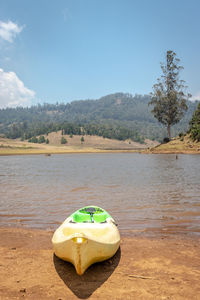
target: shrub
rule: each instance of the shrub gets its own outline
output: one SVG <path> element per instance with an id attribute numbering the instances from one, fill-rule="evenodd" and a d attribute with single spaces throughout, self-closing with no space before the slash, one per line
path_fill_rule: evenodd
<path id="1" fill-rule="evenodd" d="M 185 135 L 181 132 L 180 134 L 179 132 L 179 136 L 180 138 L 184 136 Z"/>
<path id="2" fill-rule="evenodd" d="M 33 143 L 38 143 L 38 138 L 34 136 L 34 137 L 31 138 L 27 141 Z"/>
<path id="3" fill-rule="evenodd" d="M 40 136 L 38 140 L 38 143 L 45 143 L 45 137 L 44 136 Z"/>
<path id="4" fill-rule="evenodd" d="M 62 137 L 61 140 L 61 144 L 66 144 L 67 142 L 66 138 Z"/>
<path id="5" fill-rule="evenodd" d="M 162 143 L 164 143 L 164 144 L 169 142 L 171 140 L 167 137 L 164 138 Z"/>
<path id="6" fill-rule="evenodd" d="M 194 142 L 195 141 L 200 142 L 200 103 L 199 103 L 195 112 L 194 113 L 192 118 L 190 122 L 190 136 Z"/>

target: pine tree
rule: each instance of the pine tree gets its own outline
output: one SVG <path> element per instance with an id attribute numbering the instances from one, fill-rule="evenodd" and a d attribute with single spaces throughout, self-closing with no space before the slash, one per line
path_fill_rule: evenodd
<path id="1" fill-rule="evenodd" d="M 179 79 L 179 71 L 184 68 L 179 65 L 180 60 L 176 57 L 176 53 L 170 50 L 166 54 L 166 64 L 161 63 L 161 67 L 163 74 L 160 79 L 156 80 L 158 81 L 153 87 L 153 93 L 151 93 L 151 100 L 148 105 L 154 105 L 152 112 L 155 118 L 161 123 L 167 126 L 168 136 L 169 140 L 171 136 L 170 132 L 171 126 L 179 122 L 183 116 L 184 112 L 187 110 L 187 106 L 186 101 L 192 95 L 188 94 L 185 94 L 184 91 L 186 87 L 184 81 Z"/>

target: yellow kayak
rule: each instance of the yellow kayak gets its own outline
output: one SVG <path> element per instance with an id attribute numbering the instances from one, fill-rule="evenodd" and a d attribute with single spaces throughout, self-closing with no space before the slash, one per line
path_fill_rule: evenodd
<path id="1" fill-rule="evenodd" d="M 89 266 L 97 262 L 103 261 L 113 256 L 119 248 L 120 240 L 120 235 L 114 220 L 104 209 L 96 206 L 88 206 L 78 210 L 68 217 L 55 232 L 52 239 L 53 246 L 55 254 L 58 257 L 73 264 L 76 270 L 77 274 L 82 275 Z"/>

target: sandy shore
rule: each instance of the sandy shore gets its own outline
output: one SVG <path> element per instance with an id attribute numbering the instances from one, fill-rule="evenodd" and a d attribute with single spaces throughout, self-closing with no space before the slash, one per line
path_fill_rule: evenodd
<path id="1" fill-rule="evenodd" d="M 166 236 L 154 238 L 140 237 L 122 237 L 121 245 L 120 249 L 112 259 L 92 266 L 86 272 L 82 277 L 76 275 L 74 268 L 71 264 L 62 261 L 53 255 L 51 244 L 52 232 L 38 230 L 34 230 L 11 228 L 0 228 L 0 299 L 89 299 L 182 299 L 200 299 L 200 239 L 195 236 L 192 238 L 181 236 Z"/>

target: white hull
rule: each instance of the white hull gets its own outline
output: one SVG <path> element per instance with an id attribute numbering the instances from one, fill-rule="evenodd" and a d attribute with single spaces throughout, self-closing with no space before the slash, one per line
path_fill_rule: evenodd
<path id="1" fill-rule="evenodd" d="M 82 275 L 85 271 L 91 264 L 105 260 L 111 257 L 115 254 L 119 247 L 120 241 L 120 237 L 118 229 L 114 223 L 113 219 L 109 218 L 106 223 L 70 223 L 71 219 L 72 218 L 68 218 L 55 232 L 53 236 L 52 241 L 55 253 L 58 257 L 64 260 L 71 262 L 74 266 L 78 274 Z"/>

